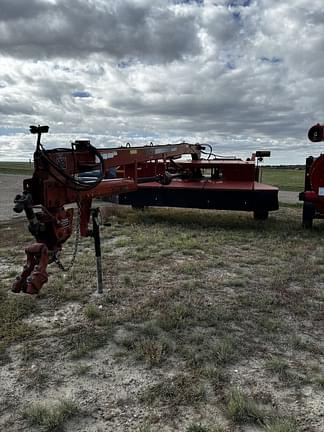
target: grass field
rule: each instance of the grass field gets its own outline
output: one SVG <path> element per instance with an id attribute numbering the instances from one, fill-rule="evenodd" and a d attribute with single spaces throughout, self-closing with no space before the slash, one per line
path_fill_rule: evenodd
<path id="1" fill-rule="evenodd" d="M 278 168 L 266 167 L 262 169 L 262 182 L 270 184 L 278 187 L 282 190 L 291 191 L 302 191 L 304 184 L 304 170 Z M 0 162 L 0 173 L 7 174 L 23 174 L 30 175 L 33 170 L 29 163 L 19 162 Z"/>
<path id="2" fill-rule="evenodd" d="M 83 239 L 75 267 L 70 273 L 64 274 L 51 265 L 49 281 L 37 297 L 11 294 L 8 288 L 24 259 L 23 247 L 31 238 L 20 221 L 1 225 L 0 256 L 1 281 L 0 290 L 1 362 L 0 429 L 15 432 L 23 430 L 48 431 L 129 431 L 146 432 L 169 431 L 192 432 L 316 432 L 324 430 L 323 408 L 324 384 L 324 269 L 323 224 L 320 220 L 311 232 L 302 230 L 300 208 L 284 206 L 264 222 L 254 221 L 251 215 L 238 212 L 214 212 L 194 210 L 160 209 L 138 212 L 125 208 L 111 208 L 105 211 L 105 220 L 112 225 L 102 229 L 104 293 L 101 297 L 93 295 L 96 287 L 94 251 L 91 239 Z M 74 248 L 71 241 L 66 247 L 66 253 Z"/>
<path id="3" fill-rule="evenodd" d="M 304 188 L 304 180 L 305 172 L 304 170 L 296 169 L 282 168 L 266 167 L 262 169 L 262 180 L 264 183 L 273 185 L 279 187 L 280 190 L 289 191 L 302 191 Z"/>
<path id="4" fill-rule="evenodd" d="M 33 164 L 30 165 L 28 162 L 1 162 L 0 160 L 0 174 L 20 174 L 25 175 L 23 174 L 30 175 L 33 171 Z"/>

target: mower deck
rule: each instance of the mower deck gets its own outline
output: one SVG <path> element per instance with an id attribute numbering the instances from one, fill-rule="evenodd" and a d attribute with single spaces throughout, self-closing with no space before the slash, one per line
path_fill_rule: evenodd
<path id="1" fill-rule="evenodd" d="M 266 212 L 278 209 L 278 188 L 254 181 L 228 181 L 204 179 L 196 180 L 179 180 L 175 179 L 168 185 L 162 185 L 156 182 L 152 182 L 139 185 L 137 191 L 119 195 L 119 203 L 135 207 L 156 206 L 160 206 L 211 209 L 238 210 L 260 212 Z"/>

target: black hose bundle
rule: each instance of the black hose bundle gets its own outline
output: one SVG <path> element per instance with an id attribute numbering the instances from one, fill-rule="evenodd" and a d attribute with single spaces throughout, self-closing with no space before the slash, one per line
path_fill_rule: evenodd
<path id="1" fill-rule="evenodd" d="M 104 167 L 104 160 L 100 152 L 93 146 L 89 143 L 87 143 L 87 148 L 90 154 L 94 155 L 94 159 L 97 158 L 99 159 L 100 170 L 95 171 L 100 175 L 93 177 L 89 175 L 86 180 L 81 178 L 79 173 L 73 175 L 66 173 L 64 169 L 52 160 L 48 155 L 54 150 L 46 150 L 40 142 L 39 140 L 37 143 L 37 148 L 35 154 L 35 158 L 39 157 L 48 165 L 52 168 L 51 173 L 55 180 L 60 183 L 66 187 L 71 189 L 75 191 L 86 191 L 90 190 L 94 188 L 103 180 L 105 168 Z M 76 166 L 75 151 L 72 145 L 72 152 L 74 163 Z M 55 149 L 55 151 L 66 152 L 71 152 L 71 150 L 62 148 L 64 149 Z M 63 179 L 59 177 L 63 177 L 64 181 Z"/>

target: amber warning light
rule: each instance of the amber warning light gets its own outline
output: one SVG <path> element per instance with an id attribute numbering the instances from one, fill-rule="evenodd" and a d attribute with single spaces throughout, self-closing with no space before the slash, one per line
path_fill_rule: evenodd
<path id="1" fill-rule="evenodd" d="M 324 141 L 324 125 L 323 125 L 318 124 L 313 126 L 309 129 L 308 136 L 309 140 L 313 142 L 317 142 Z"/>

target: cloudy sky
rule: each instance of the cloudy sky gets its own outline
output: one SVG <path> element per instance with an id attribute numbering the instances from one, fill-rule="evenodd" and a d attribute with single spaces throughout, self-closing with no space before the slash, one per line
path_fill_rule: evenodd
<path id="1" fill-rule="evenodd" d="M 35 138 L 27 132 L 30 124 L 50 125 L 50 133 L 42 141 L 47 148 L 68 146 L 71 141 L 80 138 L 89 138 L 97 147 L 122 145 L 128 142 L 135 144 L 178 142 L 183 141 L 213 144 L 216 153 L 248 157 L 253 150 L 269 149 L 273 152 L 269 163 L 303 163 L 306 155 L 319 154 L 324 146 L 307 142 L 307 131 L 312 124 L 324 121 L 324 0 L 190 0 L 0 0 L 0 160 L 27 160 L 32 156 Z"/>

